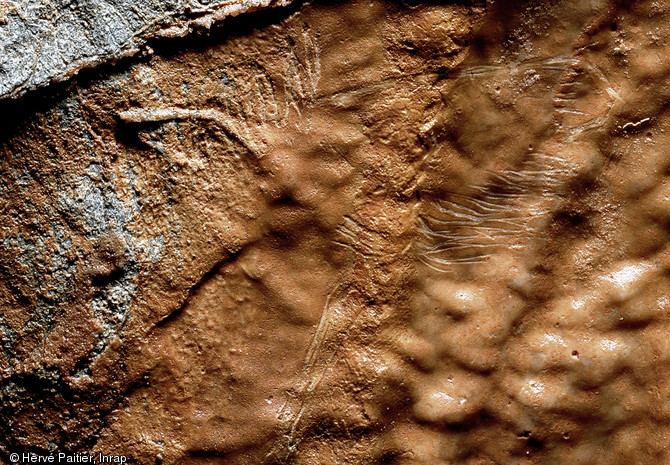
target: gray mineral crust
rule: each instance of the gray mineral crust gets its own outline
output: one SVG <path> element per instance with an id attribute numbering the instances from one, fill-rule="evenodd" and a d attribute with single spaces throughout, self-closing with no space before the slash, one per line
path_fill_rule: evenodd
<path id="1" fill-rule="evenodd" d="M 136 53 L 150 37 L 176 37 L 185 35 L 193 28 L 208 28 L 216 20 L 265 7 L 287 5 L 291 0 L 225 0 L 221 1 L 199 0 L 58 0 L 54 1 L 40 0 L 0 0 L 0 98 L 17 97 L 32 89 L 67 79 L 84 68 L 91 67 Z"/>

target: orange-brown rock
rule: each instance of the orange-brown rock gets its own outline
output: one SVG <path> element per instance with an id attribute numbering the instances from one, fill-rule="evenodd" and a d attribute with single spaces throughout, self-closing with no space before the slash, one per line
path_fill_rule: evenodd
<path id="1" fill-rule="evenodd" d="M 337 2 L 316 1 L 228 20 L 208 35 L 152 42 L 153 54 L 86 73 L 70 84 L 1 104 L 7 117 L 0 136 L 0 303 L 0 448 L 7 462 L 13 453 L 122 455 L 137 464 L 589 464 L 667 464 L 670 381 L 670 175 L 668 103 L 670 4 L 662 1 L 537 1 L 443 2 L 352 0 Z"/>

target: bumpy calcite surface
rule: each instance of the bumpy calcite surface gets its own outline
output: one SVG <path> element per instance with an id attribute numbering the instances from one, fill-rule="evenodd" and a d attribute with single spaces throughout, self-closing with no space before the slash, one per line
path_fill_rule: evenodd
<path id="1" fill-rule="evenodd" d="M 227 23 L 208 37 L 163 43 L 154 55 L 116 66 L 56 94 L 5 106 L 16 116 L 1 132 L 0 287 L 0 406 L 1 450 L 123 453 L 139 464 L 357 463 L 468 464 L 668 464 L 670 376 L 670 121 L 668 117 L 670 4 L 656 1 L 621 2 L 387 2 L 353 1 L 315 2 Z"/>

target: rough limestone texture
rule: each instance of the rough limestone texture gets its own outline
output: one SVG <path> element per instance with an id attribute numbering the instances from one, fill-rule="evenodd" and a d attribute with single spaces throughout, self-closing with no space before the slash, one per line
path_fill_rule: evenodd
<path id="1" fill-rule="evenodd" d="M 291 0 L 140 0 L 0 0 L 0 99 L 19 96 L 32 89 L 69 78 L 80 70 L 137 53 L 148 39 L 159 37 L 177 37 L 185 35 L 194 29 L 210 28 L 213 22 L 231 16 L 265 7 L 287 5 Z"/>
<path id="2" fill-rule="evenodd" d="M 154 52 L 74 79 L 68 86 L 0 104 L 7 120 L 0 130 L 0 459 L 8 463 L 12 453 L 122 454 L 133 464 L 199 464 L 662 465 L 670 463 L 670 6 L 669 0 L 444 1 L 315 1 L 229 19 L 208 34 L 157 43 Z"/>

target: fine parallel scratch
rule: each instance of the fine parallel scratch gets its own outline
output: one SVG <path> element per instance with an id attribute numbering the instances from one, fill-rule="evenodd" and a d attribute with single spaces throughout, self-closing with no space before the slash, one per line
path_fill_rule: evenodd
<path id="1" fill-rule="evenodd" d="M 430 209 L 432 213 L 421 216 L 417 226 L 421 237 L 417 244 L 418 258 L 430 268 L 442 272 L 448 271 L 455 266 L 471 265 L 484 262 L 499 248 L 518 249 L 533 236 L 532 222 L 548 214 L 549 210 L 540 206 L 547 198 L 555 197 L 557 191 L 571 172 L 565 161 L 555 156 L 543 153 L 532 153 L 518 168 L 506 170 L 500 173 L 490 172 L 489 180 L 484 184 L 470 187 L 471 195 L 455 193 L 431 202 Z"/>

